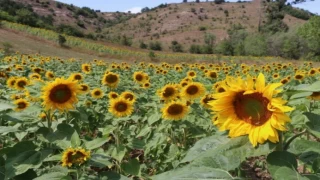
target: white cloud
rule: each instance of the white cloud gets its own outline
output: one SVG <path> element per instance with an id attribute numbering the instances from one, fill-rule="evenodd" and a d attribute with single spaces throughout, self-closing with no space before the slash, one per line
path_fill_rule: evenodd
<path id="1" fill-rule="evenodd" d="M 141 12 L 142 7 L 141 9 L 141 7 L 134 7 L 129 9 L 128 9 L 123 12 L 126 12 L 131 11 L 131 13 L 137 13 Z"/>

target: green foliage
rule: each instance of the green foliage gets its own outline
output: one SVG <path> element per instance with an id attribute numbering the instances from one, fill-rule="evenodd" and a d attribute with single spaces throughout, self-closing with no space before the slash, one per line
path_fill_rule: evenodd
<path id="1" fill-rule="evenodd" d="M 148 47 L 149 46 L 142 41 L 140 41 L 140 43 L 139 47 L 142 49 L 147 49 Z"/>
<path id="2" fill-rule="evenodd" d="M 153 42 L 150 42 L 149 45 L 149 49 L 152 50 L 158 51 L 162 51 L 162 46 L 161 42 L 157 41 Z"/>
<path id="3" fill-rule="evenodd" d="M 294 17 L 305 20 L 309 20 L 312 15 L 313 14 L 308 11 L 301 9 L 294 8 L 291 6 L 285 6 L 283 9 L 285 12 Z"/>
<path id="4" fill-rule="evenodd" d="M 170 47 L 173 52 L 183 52 L 183 48 L 181 44 L 180 43 L 176 41 L 172 41 L 171 43 L 171 47 Z"/>
<path id="5" fill-rule="evenodd" d="M 78 29 L 73 27 L 73 26 L 61 24 L 56 27 L 56 31 L 59 33 L 65 34 L 70 36 L 83 37 L 84 37 L 84 33 L 83 33 L 79 30 Z"/>
<path id="6" fill-rule="evenodd" d="M 267 46 L 265 38 L 263 35 L 250 35 L 252 36 L 247 36 L 244 42 L 244 47 L 246 55 L 259 56 L 265 56 L 267 53 Z"/>
<path id="7" fill-rule="evenodd" d="M 2 44 L 3 46 L 3 50 L 5 55 L 8 55 L 12 53 L 12 51 L 13 45 L 11 43 L 7 42 L 3 42 Z"/>
<path id="8" fill-rule="evenodd" d="M 200 26 L 198 29 L 200 30 L 198 31 L 206 31 L 207 29 L 208 28 L 204 26 Z"/>
<path id="9" fill-rule="evenodd" d="M 320 60 L 320 40 L 319 42 L 320 36 L 320 30 L 319 32 L 320 26 L 320 17 L 318 16 L 314 16 L 305 24 L 300 28 L 299 29 L 299 35 L 300 35 L 307 40 L 307 43 L 308 47 L 310 50 L 309 54 L 310 58 L 317 60 Z"/>
<path id="10" fill-rule="evenodd" d="M 96 12 L 94 12 L 96 11 L 87 7 L 83 7 L 81 8 L 80 8 L 75 11 L 75 15 L 78 16 L 80 15 L 88 18 L 97 18 L 98 16 Z"/>
<path id="11" fill-rule="evenodd" d="M 121 35 L 120 44 L 126 46 L 131 46 L 132 44 L 132 38 L 128 38 L 126 35 L 123 35 L 122 37 Z"/>
<path id="12" fill-rule="evenodd" d="M 66 42 L 66 38 L 64 36 L 60 35 L 58 37 L 58 42 L 60 46 L 64 46 Z"/>

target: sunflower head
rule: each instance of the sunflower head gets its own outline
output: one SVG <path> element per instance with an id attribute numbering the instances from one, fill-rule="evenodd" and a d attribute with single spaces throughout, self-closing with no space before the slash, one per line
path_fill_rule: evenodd
<path id="1" fill-rule="evenodd" d="M 191 79 L 196 77 L 196 72 L 194 71 L 188 71 L 187 74 L 188 77 L 191 78 Z"/>
<path id="2" fill-rule="evenodd" d="M 141 86 L 145 89 L 150 88 L 151 85 L 150 82 L 146 82 Z"/>
<path id="3" fill-rule="evenodd" d="M 309 99 L 316 100 L 320 100 L 320 92 L 313 92 L 310 96 L 306 97 Z"/>
<path id="4" fill-rule="evenodd" d="M 28 79 L 24 77 L 19 77 L 21 78 L 17 78 L 15 82 L 15 88 L 18 90 L 24 90 L 26 86 L 30 84 Z"/>
<path id="5" fill-rule="evenodd" d="M 90 91 L 90 87 L 86 84 L 80 84 L 79 87 L 79 93 L 85 94 L 89 92 Z"/>
<path id="6" fill-rule="evenodd" d="M 105 85 L 109 86 L 109 87 L 113 88 L 117 87 L 120 80 L 119 77 L 119 75 L 115 73 L 110 72 L 107 74 L 105 74 L 102 80 L 102 84 Z"/>
<path id="7" fill-rule="evenodd" d="M 157 91 L 159 92 L 157 92 L 159 96 L 162 100 L 168 101 L 176 98 L 176 97 L 179 93 L 179 92 L 176 85 L 172 84 L 168 84 L 166 85 L 161 89 Z"/>
<path id="8" fill-rule="evenodd" d="M 141 72 L 136 72 L 133 74 L 133 78 L 135 82 L 142 84 L 147 80 L 145 76 L 145 73 L 144 73 L 140 71 Z"/>
<path id="9" fill-rule="evenodd" d="M 83 75 L 80 73 L 74 73 L 70 76 L 73 81 L 78 81 L 79 82 L 83 81 Z"/>
<path id="10" fill-rule="evenodd" d="M 34 73 L 29 75 L 30 79 L 37 80 L 41 80 L 41 75 L 37 73 Z"/>
<path id="11" fill-rule="evenodd" d="M 15 88 L 16 81 L 16 77 L 10 77 L 7 81 L 7 85 L 8 87 L 13 89 L 14 88 Z"/>
<path id="12" fill-rule="evenodd" d="M 302 81 L 304 79 L 305 75 L 302 73 L 297 73 L 296 75 L 295 73 L 294 79 L 300 81 Z"/>
<path id="13" fill-rule="evenodd" d="M 202 101 L 200 101 L 202 106 L 209 109 L 210 108 L 212 107 L 208 104 L 210 101 L 216 100 L 209 94 L 208 94 L 204 96 L 203 96 L 201 100 Z"/>
<path id="14" fill-rule="evenodd" d="M 220 130 L 229 130 L 229 137 L 236 137 L 248 134 L 250 142 L 255 146 L 259 143 L 261 144 L 268 140 L 275 143 L 279 141 L 278 130 L 282 131 L 286 130 L 285 123 L 290 121 L 290 118 L 284 113 L 292 110 L 292 108 L 285 106 L 286 101 L 279 98 L 273 98 L 281 91 L 275 90 L 283 84 L 279 83 L 275 83 L 267 85 L 266 86 L 264 74 L 259 74 L 255 84 L 253 78 L 249 76 L 245 79 L 228 77 L 226 80 L 225 92 L 213 94 L 212 97 L 216 100 L 208 102 L 211 108 L 218 118 L 213 123 L 218 126 Z"/>
<path id="15" fill-rule="evenodd" d="M 61 161 L 63 167 L 70 167 L 74 165 L 77 166 L 79 166 L 85 163 L 89 159 L 91 155 L 90 151 L 86 151 L 85 149 L 81 148 L 67 148 L 63 153 Z"/>
<path id="16" fill-rule="evenodd" d="M 91 65 L 89 64 L 82 64 L 82 71 L 87 74 L 91 72 Z"/>
<path id="17" fill-rule="evenodd" d="M 136 98 L 135 94 L 132 92 L 126 91 L 122 93 L 121 96 L 122 97 L 127 100 L 133 102 L 135 102 Z"/>
<path id="18" fill-rule="evenodd" d="M 119 97 L 119 94 L 115 92 L 111 91 L 113 92 L 109 92 L 108 94 L 108 98 L 111 99 L 115 99 Z"/>
<path id="19" fill-rule="evenodd" d="M 208 78 L 215 79 L 218 77 L 218 73 L 215 71 L 209 71 L 206 73 Z"/>
<path id="20" fill-rule="evenodd" d="M 50 71 L 48 71 L 45 73 L 45 77 L 50 80 L 54 79 L 55 77 L 54 73 Z"/>
<path id="21" fill-rule="evenodd" d="M 95 88 L 97 89 L 93 89 L 91 92 L 91 96 L 96 99 L 99 99 L 103 97 L 104 95 L 103 91 L 99 88 Z"/>
<path id="22" fill-rule="evenodd" d="M 189 107 L 185 103 L 177 101 L 172 101 L 164 106 L 161 111 L 162 111 L 162 117 L 167 120 L 180 120 L 184 118 L 189 111 Z"/>
<path id="23" fill-rule="evenodd" d="M 58 78 L 56 78 L 54 82 L 49 82 L 44 86 L 42 90 L 42 94 L 41 98 L 43 99 L 43 103 L 42 103 L 45 107 L 46 110 L 51 109 L 55 110 L 56 109 L 61 111 L 66 110 L 73 109 L 75 104 L 78 102 L 77 96 L 79 93 L 79 88 L 77 82 L 70 79 Z"/>
<path id="24" fill-rule="evenodd" d="M 16 106 L 15 111 L 20 111 L 24 110 L 29 106 L 29 102 L 27 100 L 23 99 L 17 99 L 19 100 L 15 100 L 14 103 L 17 107 Z"/>
<path id="25" fill-rule="evenodd" d="M 202 84 L 198 82 L 191 82 L 182 89 L 181 95 L 187 99 L 190 100 L 196 99 L 204 95 L 204 94 L 206 90 L 203 84 Z"/>
<path id="26" fill-rule="evenodd" d="M 109 112 L 113 114 L 114 116 L 118 117 L 122 117 L 131 115 L 134 109 L 133 106 L 133 102 L 123 98 L 124 97 L 118 97 L 120 98 L 112 99 L 110 101 Z"/>

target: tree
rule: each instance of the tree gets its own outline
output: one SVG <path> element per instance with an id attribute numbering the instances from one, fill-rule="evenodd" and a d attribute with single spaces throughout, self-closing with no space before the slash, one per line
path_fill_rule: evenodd
<path id="1" fill-rule="evenodd" d="M 320 36 L 320 30 L 319 32 L 320 26 L 320 17 L 318 16 L 313 16 L 315 17 L 311 17 L 309 21 L 302 26 L 298 31 L 299 35 L 300 35 L 307 40 L 308 47 L 310 48 L 310 52 L 311 51 L 309 56 L 313 56 L 316 59 L 320 60 L 320 40 L 319 42 Z"/>
<path id="2" fill-rule="evenodd" d="M 183 3 L 187 3 L 188 1 L 187 0 L 183 0 Z"/>
<path id="3" fill-rule="evenodd" d="M 180 44 L 176 41 L 172 41 L 171 43 L 171 47 L 169 48 L 171 48 L 173 52 L 183 52 L 183 48 L 181 44 Z"/>
<path id="4" fill-rule="evenodd" d="M 64 36 L 60 35 L 58 37 L 58 42 L 60 46 L 64 46 L 65 42 L 66 42 L 66 38 Z"/>

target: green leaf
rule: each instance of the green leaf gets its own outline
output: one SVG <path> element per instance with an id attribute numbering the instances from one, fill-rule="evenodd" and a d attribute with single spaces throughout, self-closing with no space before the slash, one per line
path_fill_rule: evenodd
<path id="1" fill-rule="evenodd" d="M 127 177 L 116 173 L 111 171 L 107 172 L 104 172 L 99 174 L 99 178 L 97 179 L 102 180 L 132 180 L 128 178 Z"/>
<path id="2" fill-rule="evenodd" d="M 74 131 L 74 132 L 71 137 L 71 143 L 72 147 L 76 147 L 80 146 L 81 142 L 81 141 L 77 132 L 78 131 Z"/>
<path id="3" fill-rule="evenodd" d="M 150 127 L 147 125 L 143 128 L 142 129 L 138 135 L 136 135 L 137 139 L 139 137 L 147 136 L 146 135 L 151 132 L 151 127 Z"/>
<path id="4" fill-rule="evenodd" d="M 89 164 L 92 166 L 101 168 L 108 167 L 110 168 L 113 164 L 110 162 L 111 158 L 111 157 L 101 154 L 93 154 L 90 159 Z"/>
<path id="5" fill-rule="evenodd" d="M 131 159 L 127 162 L 123 162 L 121 165 L 121 169 L 122 167 L 123 171 L 129 174 L 137 176 L 140 176 L 140 164 L 138 160 L 136 159 Z"/>
<path id="6" fill-rule="evenodd" d="M 109 150 L 110 152 L 109 151 L 110 156 L 120 162 L 122 161 L 123 157 L 124 157 L 127 150 L 126 150 L 125 146 L 121 145 L 117 146 L 118 147 L 114 146 L 111 146 Z"/>
<path id="7" fill-rule="evenodd" d="M 199 141 L 199 145 L 197 142 L 192 150 L 190 150 L 190 154 L 188 153 L 185 159 L 180 162 L 186 162 L 191 161 L 190 165 L 197 167 L 206 167 L 217 168 L 229 171 L 229 170 L 233 170 L 239 166 L 241 162 L 245 160 L 246 157 L 265 155 L 269 153 L 274 149 L 276 145 L 272 143 L 268 142 L 264 144 L 257 146 L 259 147 L 254 148 L 250 142 L 247 136 L 243 136 L 231 139 L 227 139 L 221 135 L 215 135 Z M 205 140 L 210 143 L 205 143 Z M 219 139 L 216 141 L 213 139 Z"/>
<path id="8" fill-rule="evenodd" d="M 313 162 L 313 160 L 319 157 L 320 155 L 320 144 L 319 142 L 304 140 L 306 139 L 295 139 L 290 145 L 289 151 L 297 155 L 299 155 L 299 160 L 300 160 L 306 163 Z"/>
<path id="9" fill-rule="evenodd" d="M 296 90 L 303 91 L 318 92 L 320 91 L 320 81 L 317 81 L 312 84 L 310 85 L 301 85 L 296 88 Z"/>
<path id="10" fill-rule="evenodd" d="M 71 142 L 72 136 L 73 136 L 75 132 L 74 128 L 67 124 L 59 124 L 56 131 L 47 135 L 46 138 L 49 141 L 55 144 L 62 149 L 66 149 L 72 146 Z M 76 142 L 75 140 L 74 144 Z"/>
<path id="11" fill-rule="evenodd" d="M 103 135 L 109 135 L 112 131 L 116 129 L 118 127 L 116 127 L 112 125 L 107 125 L 106 127 L 101 130 Z"/>
<path id="12" fill-rule="evenodd" d="M 193 147 L 189 149 L 186 156 L 181 161 L 181 163 L 189 162 L 193 160 L 198 158 L 201 154 L 211 149 L 214 149 L 221 145 L 228 143 L 230 140 L 231 139 L 226 136 L 221 136 L 221 134 L 217 134 L 219 135 L 216 135 L 204 138 L 196 142 L 196 143 Z"/>
<path id="13" fill-rule="evenodd" d="M 52 168 L 49 171 L 44 173 L 40 176 L 34 179 L 35 180 L 69 180 L 73 179 L 69 176 L 68 175 L 68 169 L 60 166 L 56 166 Z"/>
<path id="14" fill-rule="evenodd" d="M 19 126 L 12 126 L 14 127 L 8 126 L 0 126 L 0 134 L 6 135 L 7 134 L 13 132 L 18 132 L 19 130 L 19 128 L 18 130 Z"/>
<path id="15" fill-rule="evenodd" d="M 271 174 L 274 179 L 292 179 L 292 180 L 301 178 L 301 177 L 298 172 L 296 172 L 297 165 L 297 161 L 295 155 L 289 152 L 283 151 L 276 151 L 271 153 L 267 156 L 268 170 Z"/>
<path id="16" fill-rule="evenodd" d="M 313 93 L 311 92 L 299 92 L 301 93 L 297 93 L 291 96 L 290 99 L 291 101 L 293 99 L 304 98 L 311 95 Z"/>
<path id="17" fill-rule="evenodd" d="M 151 125 L 156 122 L 160 120 L 161 118 L 161 114 L 157 113 L 155 113 L 151 115 L 148 119 L 148 124 Z"/>
<path id="18" fill-rule="evenodd" d="M 221 169 L 212 168 L 208 167 L 195 167 L 185 166 L 185 167 L 160 174 L 152 177 L 151 179 L 156 180 L 183 180 L 210 180 L 219 179 L 234 179 L 228 172 Z"/>
<path id="19" fill-rule="evenodd" d="M 318 158 L 315 160 L 314 161 L 312 165 L 312 168 L 315 174 L 316 173 L 320 173 L 320 158 Z"/>
<path id="20" fill-rule="evenodd" d="M 89 141 L 85 142 L 85 145 L 86 149 L 90 150 L 98 148 L 105 144 L 105 143 L 109 141 L 109 139 L 108 135 L 106 135 L 101 138 L 97 138 L 91 141 Z"/>
<path id="21" fill-rule="evenodd" d="M 15 106 L 8 102 L 6 102 L 0 101 L 0 112 L 3 111 L 15 108 Z"/>
<path id="22" fill-rule="evenodd" d="M 42 152 L 40 152 L 33 150 L 29 150 L 31 151 L 26 151 L 19 154 L 17 156 L 8 158 L 5 165 L 6 171 L 6 178 L 8 179 L 20 174 L 21 174 L 32 168 L 37 168 L 41 166 L 43 160 L 45 155 L 42 154 Z"/>
<path id="23" fill-rule="evenodd" d="M 60 161 L 62 158 L 62 154 L 58 154 L 51 156 L 46 158 L 45 160 L 44 158 L 44 162 L 55 161 Z"/>
<path id="24" fill-rule="evenodd" d="M 144 149 L 145 143 L 145 142 L 146 141 L 135 138 L 132 138 L 134 139 L 129 139 L 128 146 L 129 147 L 133 149 Z"/>
<path id="25" fill-rule="evenodd" d="M 304 114 L 307 118 L 309 120 L 306 124 L 307 127 L 310 132 L 319 138 L 320 138 L 320 123 L 319 118 L 320 120 L 320 115 L 314 114 L 315 113 L 305 112 Z"/>

